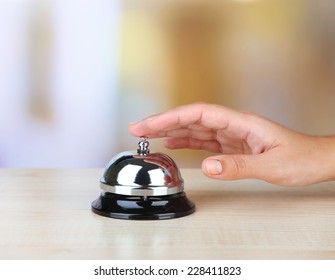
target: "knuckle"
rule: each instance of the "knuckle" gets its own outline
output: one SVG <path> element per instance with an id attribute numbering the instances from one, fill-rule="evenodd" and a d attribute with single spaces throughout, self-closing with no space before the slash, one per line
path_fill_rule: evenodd
<path id="1" fill-rule="evenodd" d="M 245 160 L 243 157 L 239 156 L 233 156 L 235 155 L 231 156 L 230 157 L 230 162 L 229 167 L 230 171 L 229 173 L 231 178 L 238 179 L 244 177 L 245 177 L 246 174 L 245 173 L 247 165 Z"/>

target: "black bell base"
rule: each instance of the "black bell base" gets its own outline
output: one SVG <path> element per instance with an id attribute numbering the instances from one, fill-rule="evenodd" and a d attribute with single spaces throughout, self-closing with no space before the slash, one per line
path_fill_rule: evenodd
<path id="1" fill-rule="evenodd" d="M 185 193 L 183 192 L 171 195 L 161 196 L 149 196 L 145 197 L 120 195 L 107 192 L 102 192 L 99 198 L 92 202 L 92 211 L 97 214 L 103 216 L 120 219 L 139 220 L 159 220 L 183 217 L 192 214 L 195 210 L 195 204 L 187 198 Z"/>

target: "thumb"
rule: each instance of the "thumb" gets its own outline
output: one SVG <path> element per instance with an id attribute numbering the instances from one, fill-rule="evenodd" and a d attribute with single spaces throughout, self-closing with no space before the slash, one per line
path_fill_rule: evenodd
<path id="1" fill-rule="evenodd" d="M 253 178 L 262 179 L 264 173 L 268 168 L 261 156 L 262 155 L 221 155 L 207 158 L 203 161 L 202 166 L 202 170 L 205 175 L 211 178 L 225 180 L 233 180 L 249 178 Z"/>

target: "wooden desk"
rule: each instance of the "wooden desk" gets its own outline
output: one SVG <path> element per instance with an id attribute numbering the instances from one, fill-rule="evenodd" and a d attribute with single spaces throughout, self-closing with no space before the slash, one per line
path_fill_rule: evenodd
<path id="1" fill-rule="evenodd" d="M 60 170 L 38 169 L 26 170 L 1 169 L 0 177 L 0 259 L 335 259 L 335 182 L 326 183 L 304 188 L 284 188 L 252 180 L 245 180 L 234 182 L 224 182 L 209 179 L 203 176 L 200 170 L 180 170 L 185 180 L 186 193 L 196 204 L 196 212 L 189 216 L 177 219 L 156 221 L 140 221 L 120 220 L 102 217 L 90 212 L 91 202 L 98 197 L 100 191 L 98 182 L 103 173 L 102 169 L 75 170 L 71 169 Z"/>

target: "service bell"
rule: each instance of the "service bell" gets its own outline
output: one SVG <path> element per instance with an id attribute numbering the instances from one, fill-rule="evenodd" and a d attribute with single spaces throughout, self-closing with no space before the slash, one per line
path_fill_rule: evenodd
<path id="1" fill-rule="evenodd" d="M 101 194 L 92 204 L 92 211 L 97 214 L 108 217 L 125 219 L 146 220 L 167 219 L 180 217 L 188 215 L 195 211 L 195 204 L 187 198 L 184 189 L 184 182 L 176 164 L 168 155 L 161 153 L 150 153 L 149 147 L 149 143 L 145 137 L 138 144 L 137 152 L 122 152 L 113 157 L 106 167 L 104 174 L 100 182 Z"/>

